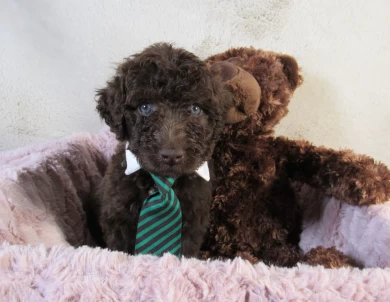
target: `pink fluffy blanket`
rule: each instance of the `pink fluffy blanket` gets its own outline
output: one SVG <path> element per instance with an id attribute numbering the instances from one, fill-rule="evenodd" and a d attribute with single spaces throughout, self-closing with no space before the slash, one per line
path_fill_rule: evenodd
<path id="1" fill-rule="evenodd" d="M 304 252 L 318 245 L 333 246 L 364 263 L 367 269 L 327 269 L 302 265 L 290 269 L 269 267 L 261 263 L 254 265 L 240 259 L 229 261 L 201 261 L 193 259 L 178 259 L 169 255 L 159 258 L 151 256 L 130 256 L 120 253 L 82 246 L 92 244 L 81 202 L 97 186 L 117 142 L 106 128 L 98 135 L 81 134 L 55 142 L 0 153 L 0 245 L 0 296 L 11 300 L 55 301 L 68 300 L 102 301 L 123 300 L 162 301 L 206 301 L 317 300 L 345 300 L 364 301 L 377 300 L 390 301 L 390 262 L 390 203 L 376 206 L 358 208 L 341 203 L 332 197 L 324 200 L 321 218 L 316 221 L 305 222 L 300 245 Z"/>

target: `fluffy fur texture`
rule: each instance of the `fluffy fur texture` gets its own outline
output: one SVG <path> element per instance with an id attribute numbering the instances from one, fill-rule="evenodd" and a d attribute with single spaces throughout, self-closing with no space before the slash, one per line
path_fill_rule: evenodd
<path id="1" fill-rule="evenodd" d="M 290 300 L 294 301 L 339 300 L 357 301 L 390 300 L 390 252 L 390 203 L 359 207 L 341 203 L 334 198 L 324 201 L 324 206 L 303 225 L 300 246 L 305 252 L 319 245 L 334 246 L 362 262 L 367 268 L 360 270 L 347 268 L 327 270 L 320 266 L 299 265 L 292 268 L 273 267 L 260 263 L 253 265 L 239 258 L 229 261 L 201 261 L 183 258 L 180 262 L 175 256 L 166 255 L 162 257 L 144 256 L 131 256 L 121 253 L 86 247 L 75 248 L 68 245 L 91 244 L 81 200 L 98 186 L 117 145 L 117 140 L 107 128 L 98 135 L 82 134 L 37 146 L 31 146 L 0 153 L 0 244 L 0 283 L 0 295 L 4 300 L 41 301 L 67 301 L 72 300 L 103 301 L 107 300 L 192 301 Z"/>
<path id="2" fill-rule="evenodd" d="M 54 247 L 48 249 L 42 246 L 35 247 L 11 246 L 5 244 L 0 247 L 0 296 L 6 301 L 134 301 L 287 301 L 390 301 L 390 269 L 367 269 L 363 271 L 348 268 L 332 269 L 302 265 L 291 269 L 266 266 L 263 262 L 252 266 L 248 261 L 238 258 L 232 261 L 214 261 L 208 262 L 185 258 L 180 261 L 174 256 L 167 254 L 161 257 L 149 256 L 130 256 L 122 253 L 84 247 L 76 249 L 69 247 Z"/>
<path id="3" fill-rule="evenodd" d="M 266 263 L 284 266 L 291 266 L 302 260 L 331 267 L 352 264 L 353 260 L 344 256 L 335 249 L 325 249 L 319 248 L 303 257 L 298 247 L 302 226 L 302 214 L 321 210 L 319 199 L 309 199 L 307 193 L 312 197 L 315 189 L 353 205 L 368 205 L 382 203 L 390 198 L 390 172 L 386 166 L 366 156 L 356 155 L 351 151 L 337 151 L 322 147 L 316 147 L 305 141 L 295 141 L 282 137 L 275 137 L 273 128 L 287 113 L 287 106 L 294 91 L 302 81 L 296 61 L 291 57 L 249 48 L 239 48 L 211 57 L 206 61 L 210 64 L 227 60 L 236 64 L 253 75 L 259 83 L 261 90 L 261 99 L 258 112 L 243 122 L 225 127 L 214 152 L 215 178 L 210 228 L 203 246 L 203 258 L 241 256 L 254 262 L 260 260 Z"/>
<path id="4" fill-rule="evenodd" d="M 96 198 L 100 200 L 98 204 L 98 215 L 104 238 L 108 248 L 133 253 L 134 249 L 138 217 L 142 205 L 154 183 L 149 173 L 177 178 L 173 187 L 175 193 L 180 201 L 183 218 L 182 239 L 182 253 L 186 256 L 198 256 L 208 224 L 208 216 L 212 195 L 211 184 L 193 173 L 204 162 L 210 160 L 216 141 L 223 126 L 226 109 L 229 105 L 230 95 L 223 89 L 218 74 L 212 73 L 203 62 L 194 55 L 182 49 L 176 49 L 168 44 L 162 43 L 153 45 L 128 59 L 120 65 L 115 76 L 107 83 L 107 87 L 98 91 L 97 98 L 97 110 L 120 141 L 128 141 L 130 149 L 140 162 L 142 169 L 129 176 L 124 174 L 125 168 L 121 166 L 125 156 L 125 146 L 121 143 L 112 159 Z"/>
<path id="5" fill-rule="evenodd" d="M 67 245 L 78 246 L 86 244 L 90 245 L 94 244 L 86 223 L 86 216 L 83 209 L 83 202 L 98 186 L 107 167 L 107 162 L 112 155 L 117 144 L 112 134 L 107 129 L 99 135 L 78 134 L 68 138 L 40 145 L 30 146 L 6 152 L 0 153 L 0 241 L 15 244 L 29 244 L 34 245 L 43 243 L 47 246 L 60 245 Z"/>
<path id="6" fill-rule="evenodd" d="M 68 245 L 79 246 L 85 244 L 93 244 L 88 231 L 82 201 L 91 192 L 95 191 L 107 169 L 108 163 L 114 153 L 118 143 L 113 134 L 106 128 L 99 135 L 79 134 L 72 137 L 36 146 L 31 146 L 6 152 L 0 153 L 0 242 L 7 242 L 17 245 L 34 245 L 42 243 L 47 246 L 60 245 Z M 357 259 L 366 267 L 390 267 L 390 255 L 388 251 L 390 247 L 390 203 L 358 207 L 349 205 L 334 198 L 327 198 L 321 194 L 314 194 L 308 200 L 321 201 L 324 203 L 310 219 L 305 218 L 299 247 L 306 252 L 320 245 L 327 247 L 335 246 L 341 251 Z M 303 195 L 309 197 L 308 188 Z M 321 268 L 316 272 L 321 274 Z"/>

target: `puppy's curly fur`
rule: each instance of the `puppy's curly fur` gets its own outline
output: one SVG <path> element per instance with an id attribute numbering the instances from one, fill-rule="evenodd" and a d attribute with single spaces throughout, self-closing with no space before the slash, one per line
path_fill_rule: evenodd
<path id="1" fill-rule="evenodd" d="M 218 74 L 213 73 L 207 68 L 206 64 L 194 55 L 182 49 L 178 49 L 169 44 L 162 43 L 153 45 L 125 60 L 118 68 L 114 77 L 108 82 L 106 87 L 97 91 L 97 111 L 120 141 L 129 143 L 128 147 L 140 162 L 142 169 L 128 176 L 124 174 L 125 169 L 121 164 L 125 158 L 125 143 L 120 143 L 112 159 L 97 195 L 99 200 L 96 208 L 104 240 L 109 249 L 134 253 L 138 217 L 143 201 L 148 197 L 148 192 L 154 184 L 150 173 L 177 178 L 173 188 L 181 203 L 183 219 L 182 236 L 182 255 L 187 256 L 198 256 L 201 245 L 208 226 L 208 217 L 212 194 L 211 182 L 207 182 L 193 172 L 204 162 L 210 160 L 219 134 L 224 124 L 225 115 L 231 101 L 230 96 L 224 89 Z M 168 161 L 164 156 L 165 151 L 177 153 L 181 154 Z"/>

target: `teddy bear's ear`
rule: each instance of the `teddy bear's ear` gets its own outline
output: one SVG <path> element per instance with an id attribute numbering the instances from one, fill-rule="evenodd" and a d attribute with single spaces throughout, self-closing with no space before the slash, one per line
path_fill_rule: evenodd
<path id="1" fill-rule="evenodd" d="M 280 55 L 279 58 L 283 66 L 283 70 L 287 78 L 290 85 L 291 90 L 294 91 L 298 86 L 302 84 L 303 80 L 303 78 L 300 74 L 300 69 L 297 62 L 293 57 L 286 55 Z"/>
<path id="2" fill-rule="evenodd" d="M 210 71 L 218 73 L 226 89 L 230 92 L 232 99 L 231 105 L 227 112 L 226 123 L 231 124 L 237 123 L 244 120 L 257 112 L 260 102 L 261 90 L 259 85 L 253 76 L 241 68 L 227 61 L 218 62 L 210 66 Z"/>

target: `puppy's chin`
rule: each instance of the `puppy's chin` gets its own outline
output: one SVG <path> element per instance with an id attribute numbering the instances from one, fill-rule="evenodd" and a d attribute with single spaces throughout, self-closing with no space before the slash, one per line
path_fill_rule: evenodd
<path id="1" fill-rule="evenodd" d="M 157 163 L 152 162 L 154 161 L 148 161 L 142 162 L 144 161 L 140 160 L 142 168 L 148 172 L 159 176 L 166 177 L 171 177 L 176 178 L 183 175 L 193 174 L 196 170 L 201 164 L 201 163 L 186 164 L 185 162 L 178 164 L 172 166 L 167 164 L 157 162 Z"/>

